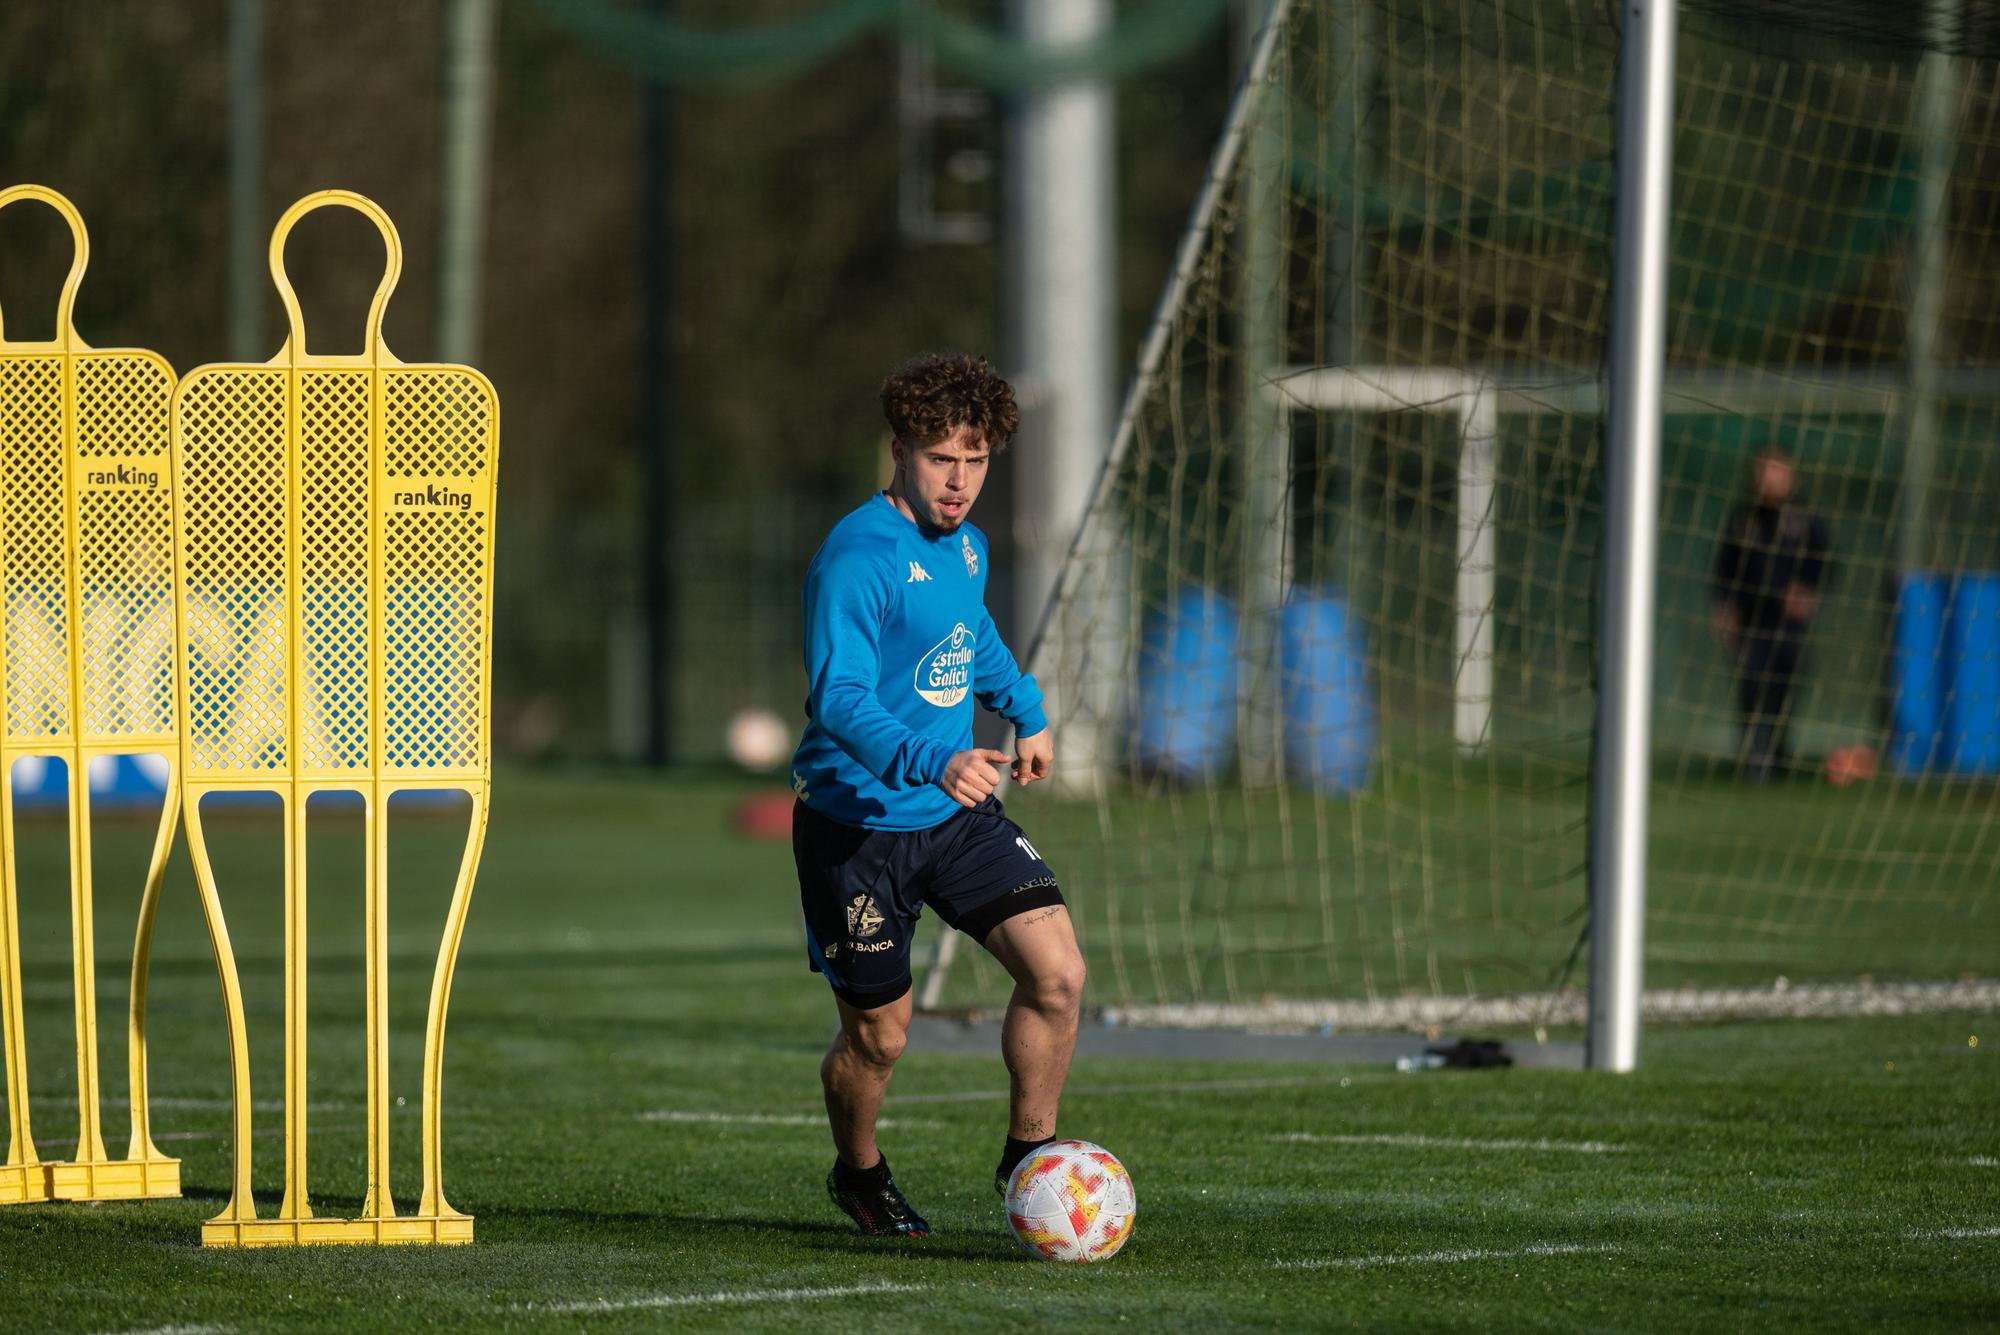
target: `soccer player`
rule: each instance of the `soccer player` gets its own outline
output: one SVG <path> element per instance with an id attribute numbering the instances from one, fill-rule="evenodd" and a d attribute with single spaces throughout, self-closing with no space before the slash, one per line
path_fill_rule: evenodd
<path id="1" fill-rule="evenodd" d="M 1801 672 L 1804 648 L 1828 564 L 1829 541 L 1825 524 L 1794 497 L 1796 470 L 1790 455 L 1776 444 L 1766 444 L 1752 459 L 1752 500 L 1731 512 L 1717 547 L 1712 586 L 1712 620 L 1717 635 L 1738 660 L 1738 707 L 1742 731 L 1740 765 L 1743 778 L 1758 783 L 1789 763 L 1788 730 L 1791 698 Z"/>
<path id="2" fill-rule="evenodd" d="M 890 375 L 880 396 L 892 432 L 893 481 L 835 524 L 809 566 L 803 596 L 809 721 L 794 760 L 794 845 L 811 967 L 830 983 L 841 1024 L 820 1070 L 837 1158 L 826 1180 L 830 1196 L 867 1234 L 928 1235 L 929 1225 L 900 1192 L 876 1140 L 876 1119 L 912 1017 L 911 939 L 924 905 L 988 950 L 1015 980 L 1000 1039 L 1011 1082 L 1008 1132 L 995 1177 L 1001 1191 L 1020 1159 L 1055 1136 L 1057 1110 L 1076 1038 L 1084 965 L 1055 875 L 995 795 L 1003 765 L 1023 787 L 1049 776 L 1054 754 L 1040 691 L 999 637 L 982 601 L 990 568 L 987 538 L 966 521 L 994 459 L 1019 425 L 1011 387 L 978 358 L 926 356 Z M 1015 724 L 1015 756 L 973 746 L 974 701 Z"/>

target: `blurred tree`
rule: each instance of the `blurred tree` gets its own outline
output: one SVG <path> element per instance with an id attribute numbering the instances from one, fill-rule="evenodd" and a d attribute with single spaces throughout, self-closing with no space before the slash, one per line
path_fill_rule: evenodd
<path id="1" fill-rule="evenodd" d="M 892 365 L 922 349 L 963 349 L 999 356 L 1000 246 L 914 247 L 897 235 L 896 31 L 880 26 L 794 78 L 740 90 L 675 88 L 671 350 L 677 365 L 675 558 L 681 621 L 677 695 L 690 751 L 714 751 L 726 712 L 749 702 L 791 710 L 801 694 L 795 584 L 826 525 L 878 482 L 884 442 L 874 391 Z M 637 420 L 639 78 L 576 40 L 539 6 L 514 1 L 500 10 L 482 366 L 499 385 L 505 420 L 496 645 L 496 705 L 501 746 L 520 754 L 617 752 L 613 708 L 634 669 L 641 467 L 632 447 Z M 74 198 L 92 229 L 93 257 L 76 318 L 92 342 L 157 347 L 181 370 L 226 357 L 228 0 L 80 0 L 12 5 L 0 29 L 0 178 L 46 182 Z M 339 184 L 377 198 L 402 230 L 407 262 L 384 332 L 404 359 L 433 357 L 443 1 L 265 5 L 266 206 L 271 217 L 304 192 Z M 1120 86 L 1121 147 L 1121 352 L 1128 356 L 1143 333 L 1232 87 L 1224 43 L 1205 43 Z M 319 214 L 297 233 L 288 259 L 318 349 L 353 347 L 381 259 L 372 230 Z M 68 252 L 59 225 L 18 209 L 0 217 L 0 299 L 14 337 L 44 333 Z M 710 29 L 782 20 L 797 8 L 780 0 L 680 0 L 680 19 Z M 263 324 L 274 354 L 283 331 L 271 296 Z M 990 5 L 956 11 L 990 24 Z"/>

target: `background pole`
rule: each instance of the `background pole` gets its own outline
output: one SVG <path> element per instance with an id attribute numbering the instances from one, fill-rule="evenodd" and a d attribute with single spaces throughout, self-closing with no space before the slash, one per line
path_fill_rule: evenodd
<path id="1" fill-rule="evenodd" d="M 482 314 L 481 283 L 491 146 L 494 0 L 451 0 L 446 35 L 438 326 L 438 354 L 441 361 L 468 364 L 478 361 L 480 323 Z"/>
<path id="2" fill-rule="evenodd" d="M 1940 346 L 1948 271 L 1947 193 L 1955 147 L 1956 71 L 1952 57 L 1943 49 L 1952 32 L 1957 0 L 1931 0 L 1929 11 L 1931 48 L 1922 57 L 1917 87 L 1918 174 L 1910 253 L 1911 275 L 1906 330 L 1908 398 L 1897 532 L 1898 572 L 1906 578 L 1932 568 L 1939 555 L 1934 549 L 1930 505 L 1939 433 Z"/>
<path id="3" fill-rule="evenodd" d="M 1268 86 L 1256 91 L 1258 114 L 1247 131 L 1239 193 L 1242 277 L 1238 311 L 1239 401 L 1245 520 L 1240 638 L 1240 708 L 1239 753 L 1245 782 L 1262 787 L 1282 779 L 1282 710 L 1277 653 L 1279 617 L 1292 581 L 1291 441 L 1288 415 L 1280 412 L 1268 388 L 1274 373 L 1285 362 L 1285 172 L 1286 168 L 1285 61 L 1270 60 L 1252 75 Z M 1265 27 L 1280 20 L 1274 0 L 1244 0 L 1238 10 L 1238 44 L 1242 67 L 1249 70 Z"/>
<path id="4" fill-rule="evenodd" d="M 267 287 L 266 260 L 270 222 L 262 216 L 261 191 L 264 150 L 264 111 L 262 93 L 262 0 L 231 0 L 229 14 L 229 74 L 230 96 L 228 271 L 229 322 L 228 339 L 231 358 L 239 362 L 260 362 L 271 354 L 262 341 L 261 320 Z"/>
<path id="5" fill-rule="evenodd" d="M 1067 554 L 1090 506 L 1113 432 L 1116 370 L 1115 112 L 1112 88 L 1102 81 L 1033 88 L 1021 93 L 1009 119 L 1007 229 L 1010 314 L 1008 364 L 1036 411 L 1040 429 L 1023 431 L 1011 470 L 1015 488 L 1015 625 L 1045 628 L 1040 679 L 1051 718 L 1059 724 L 1057 774 L 1066 788 L 1093 784 L 1107 761 L 1100 733 L 1111 712 L 1105 701 L 1063 700 L 1058 664 L 1073 663 L 1080 646 L 1063 644 L 1064 636 L 1105 635 L 1105 622 L 1119 616 L 1111 590 L 1092 590 L 1089 615 L 1043 618 Z M 1112 19 L 1109 0 L 1009 0 L 1010 26 L 1021 39 L 1059 47 L 1101 36 Z"/>
<path id="6" fill-rule="evenodd" d="M 641 440 L 643 491 L 640 535 L 645 646 L 645 762 L 655 768 L 668 764 L 672 756 L 673 591 L 669 525 L 672 505 L 671 356 L 669 333 L 672 297 L 668 193 L 672 167 L 672 140 L 668 88 L 655 77 L 646 81 L 642 95 L 641 282 L 642 291 Z M 659 18 L 669 14 L 668 0 L 649 0 L 648 11 Z"/>

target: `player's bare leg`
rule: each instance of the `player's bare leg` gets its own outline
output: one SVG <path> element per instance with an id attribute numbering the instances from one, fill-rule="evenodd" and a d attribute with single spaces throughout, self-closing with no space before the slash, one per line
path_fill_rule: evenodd
<path id="1" fill-rule="evenodd" d="M 1011 1075 L 1008 1152 L 1002 1159 L 1001 1187 L 1021 1148 L 1055 1137 L 1059 1104 L 1076 1042 L 1085 969 L 1067 909 L 1057 904 L 1005 920 L 990 932 L 983 944 L 1016 981 L 1002 1027 L 1002 1054 Z"/>
<path id="2" fill-rule="evenodd" d="M 830 1125 L 838 1157 L 827 1183 L 831 1199 L 869 1234 L 923 1236 L 931 1232 L 927 1223 L 904 1199 L 876 1142 L 876 1123 L 895 1064 L 905 1048 L 914 997 L 906 992 L 898 1001 L 863 1011 L 836 997 L 842 1025 L 822 1063 L 821 1073 Z"/>
<path id="3" fill-rule="evenodd" d="M 895 1064 L 905 1048 L 913 1007 L 913 995 L 907 992 L 899 1000 L 871 1010 L 861 1010 L 836 997 L 841 1027 L 822 1063 L 821 1073 L 834 1143 L 840 1159 L 854 1169 L 870 1168 L 881 1158 L 875 1135 L 876 1122 Z"/>

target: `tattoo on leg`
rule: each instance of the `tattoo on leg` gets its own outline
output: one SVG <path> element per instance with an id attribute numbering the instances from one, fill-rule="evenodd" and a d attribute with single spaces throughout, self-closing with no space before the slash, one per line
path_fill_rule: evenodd
<path id="1" fill-rule="evenodd" d="M 1021 921 L 1023 925 L 1029 925 L 1049 919 L 1065 911 L 1059 904 L 1043 911 L 1022 917 Z"/>

